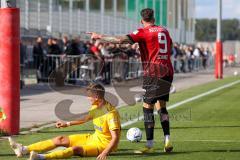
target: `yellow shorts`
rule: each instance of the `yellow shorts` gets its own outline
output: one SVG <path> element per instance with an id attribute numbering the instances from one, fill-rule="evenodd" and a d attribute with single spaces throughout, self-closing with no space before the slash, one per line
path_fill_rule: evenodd
<path id="1" fill-rule="evenodd" d="M 98 141 L 97 142 L 91 134 L 78 134 L 76 135 L 70 135 L 69 137 L 70 143 L 70 147 L 79 146 L 81 146 L 82 147 L 84 151 L 83 155 L 84 157 L 87 156 L 85 157 L 97 156 L 103 151 L 105 147 L 102 147 L 102 145 L 100 145 Z"/>

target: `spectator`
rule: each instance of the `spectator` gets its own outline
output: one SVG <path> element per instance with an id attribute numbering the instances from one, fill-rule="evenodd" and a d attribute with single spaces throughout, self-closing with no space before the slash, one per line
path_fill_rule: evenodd
<path id="1" fill-rule="evenodd" d="M 194 61 L 193 51 L 191 46 L 188 46 L 186 49 L 186 54 L 187 60 L 188 70 L 190 73 L 193 69 L 193 59 Z"/>
<path id="2" fill-rule="evenodd" d="M 94 42 L 85 41 L 87 42 L 81 41 L 79 37 L 75 37 L 75 38 L 71 40 L 67 36 L 63 36 L 61 45 L 62 47 L 60 49 L 59 41 L 55 38 L 49 38 L 47 45 L 47 53 L 52 56 L 45 57 L 43 39 L 40 37 L 37 38 L 32 51 L 27 50 L 33 53 L 34 67 L 40 71 L 42 76 L 47 78 L 50 72 L 63 63 L 62 60 L 71 59 L 68 67 L 69 71 L 72 71 L 68 78 L 74 81 L 78 78 L 82 79 L 81 78 L 82 73 L 79 66 L 83 64 L 87 65 L 91 63 L 88 62 L 92 62 L 88 55 L 83 58 L 77 55 L 85 54 L 89 54 L 93 55 L 96 63 L 92 63 L 90 68 L 94 69 L 95 77 L 90 77 L 94 74 L 89 74 L 89 77 L 98 79 L 104 83 L 109 84 L 112 78 L 121 79 L 135 78 L 142 74 L 137 70 L 140 69 L 140 64 L 138 64 L 138 60 L 140 56 L 137 48 L 138 48 L 137 44 L 132 45 L 128 44 L 121 45 L 102 43 L 98 41 Z M 208 66 L 208 64 L 211 60 L 211 53 L 208 48 L 204 48 L 199 46 L 193 50 L 193 46 L 187 46 L 175 43 L 171 53 L 174 69 L 176 73 L 189 71 L 190 72 L 194 70 L 199 70 L 201 64 L 205 70 Z M 69 56 L 67 57 L 54 56 L 62 54 Z M 21 55 L 21 63 L 23 63 L 23 58 Z M 69 65 L 73 67 L 69 69 Z M 228 57 L 225 58 L 229 61 Z M 86 61 L 83 61 L 85 57 Z M 22 44 L 21 49 L 22 51 Z"/>
<path id="3" fill-rule="evenodd" d="M 202 57 L 203 59 L 202 60 L 203 64 L 203 68 L 206 69 L 207 67 L 207 63 L 210 53 L 209 49 L 207 47 L 206 49 L 202 48 L 203 52 Z"/>
<path id="4" fill-rule="evenodd" d="M 21 40 L 20 42 L 20 88 L 22 89 L 24 85 L 24 72 L 25 66 L 26 52 L 26 47 L 22 42 Z"/>
<path id="5" fill-rule="evenodd" d="M 177 73 L 179 73 L 179 67 L 178 60 L 181 53 L 180 54 L 180 50 L 179 47 L 177 43 L 174 43 L 173 52 L 172 50 L 173 62 L 174 72 Z"/>
<path id="6" fill-rule="evenodd" d="M 20 41 L 20 62 L 21 66 L 25 64 L 26 54 L 26 46 L 22 43 L 24 42 Z"/>
<path id="7" fill-rule="evenodd" d="M 95 70 L 96 80 L 98 80 L 102 81 L 103 79 L 103 73 L 105 62 L 104 63 L 104 58 L 99 47 L 101 45 L 100 41 L 96 41 L 91 47 L 91 52 L 93 53 L 95 60 L 94 66 Z"/>
<path id="8" fill-rule="evenodd" d="M 49 38 L 48 41 L 48 45 L 47 43 L 48 48 L 47 53 L 50 55 L 58 55 L 62 54 L 62 52 L 58 43 L 58 40 L 55 38 Z"/>
<path id="9" fill-rule="evenodd" d="M 103 71 L 104 75 L 104 83 L 106 84 L 110 84 L 111 80 L 111 75 L 110 77 L 111 71 L 111 65 L 109 60 L 111 57 L 111 55 L 110 55 L 108 50 L 107 47 L 108 44 L 104 43 L 105 44 L 100 43 L 98 47 L 99 51 L 100 50 L 102 57 L 103 55 L 104 63 Z"/>
<path id="10" fill-rule="evenodd" d="M 34 64 L 34 68 L 39 69 L 40 64 L 43 62 L 43 58 L 44 54 L 42 44 L 42 37 L 38 37 L 36 40 L 36 43 L 33 48 L 33 56 Z"/>
<path id="11" fill-rule="evenodd" d="M 62 40 L 63 44 L 63 53 L 66 55 L 71 55 L 71 44 L 67 36 L 63 36 Z"/>
<path id="12" fill-rule="evenodd" d="M 78 36 L 78 42 L 79 50 L 81 54 L 85 54 L 87 49 L 87 47 L 86 43 L 85 43 L 82 41 L 81 40 Z"/>
<path id="13" fill-rule="evenodd" d="M 200 64 L 200 48 L 198 47 L 197 46 L 194 50 L 193 54 L 194 56 L 194 68 L 197 72 L 199 70 Z"/>
<path id="14" fill-rule="evenodd" d="M 180 46 L 179 52 L 180 50 L 179 54 L 180 58 L 180 71 L 184 73 L 186 72 L 185 67 L 186 54 L 185 50 L 185 46 L 181 45 Z"/>
<path id="15" fill-rule="evenodd" d="M 78 37 L 74 38 L 71 42 L 71 47 L 69 55 L 80 55 L 81 53 L 79 47 L 79 41 L 80 41 Z"/>
<path id="16" fill-rule="evenodd" d="M 58 39 L 57 38 L 53 38 L 52 41 L 52 47 L 53 49 L 51 54 L 54 55 L 61 55 L 62 53 L 62 52 L 58 43 Z"/>

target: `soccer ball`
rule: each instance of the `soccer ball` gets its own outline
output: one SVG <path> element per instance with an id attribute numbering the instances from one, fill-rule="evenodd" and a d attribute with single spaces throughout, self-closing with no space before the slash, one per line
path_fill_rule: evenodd
<path id="1" fill-rule="evenodd" d="M 238 71 L 234 71 L 234 76 L 238 76 Z"/>
<path id="2" fill-rule="evenodd" d="M 126 136 L 129 141 L 134 142 L 140 142 L 142 138 L 142 132 L 139 128 L 133 127 L 135 128 L 131 128 L 127 131 L 127 135 Z"/>

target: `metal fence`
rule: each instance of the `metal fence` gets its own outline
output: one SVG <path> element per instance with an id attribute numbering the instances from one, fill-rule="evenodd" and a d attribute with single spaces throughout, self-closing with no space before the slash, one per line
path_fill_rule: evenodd
<path id="1" fill-rule="evenodd" d="M 46 55 L 41 57 L 37 57 L 27 58 L 28 60 L 23 62 L 22 78 L 29 78 L 30 76 L 37 79 L 37 82 L 47 82 L 55 80 L 58 80 L 61 85 L 64 85 L 64 83 L 81 84 L 87 83 L 91 81 L 100 81 L 107 84 L 110 84 L 112 80 L 127 80 L 139 78 L 143 75 L 142 64 L 140 58 L 132 57 L 123 57 L 121 53 L 120 53 L 112 57 L 106 57 L 103 59 L 98 59 L 91 54 L 84 54 L 75 56 L 55 55 Z M 172 63 L 174 67 L 175 72 L 184 72 L 197 71 L 208 68 L 213 66 L 214 60 L 212 56 L 210 56 L 204 61 L 201 57 L 193 59 L 184 59 L 178 58 L 176 59 L 172 58 Z M 204 62 L 206 67 L 204 69 Z"/>
<path id="2" fill-rule="evenodd" d="M 174 68 L 174 71 L 177 73 L 182 72 L 186 73 L 185 72 L 199 71 L 200 70 L 211 68 L 214 66 L 214 57 L 211 55 L 207 56 L 209 57 L 204 57 L 186 58 L 176 58 L 172 57 L 171 61 Z"/>
<path id="3" fill-rule="evenodd" d="M 98 59 L 90 54 L 83 54 L 75 56 L 53 55 L 47 55 L 40 57 L 35 56 L 29 61 L 24 61 L 23 67 L 23 71 L 22 73 L 24 78 L 30 77 L 31 73 L 37 80 L 37 82 L 48 82 L 53 80 L 57 78 L 58 80 L 62 79 L 62 83 L 83 83 L 91 81 L 102 81 L 103 83 L 110 84 L 112 79 L 120 80 L 124 80 L 137 78 L 142 76 L 141 62 L 139 58 L 133 58 L 123 59 L 121 54 L 116 55 L 110 58 Z"/>

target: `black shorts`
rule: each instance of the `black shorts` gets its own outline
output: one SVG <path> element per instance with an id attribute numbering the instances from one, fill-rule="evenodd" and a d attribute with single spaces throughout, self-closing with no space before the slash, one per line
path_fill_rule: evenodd
<path id="1" fill-rule="evenodd" d="M 172 83 L 173 78 L 171 77 L 167 76 L 165 77 L 160 78 L 154 77 L 143 77 L 143 89 L 145 89 L 146 90 L 144 95 L 143 97 L 143 101 L 148 104 L 155 104 L 158 100 L 169 101 L 169 96 L 170 90 Z"/>

